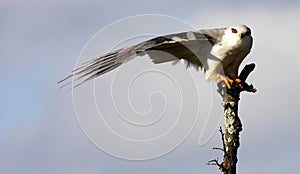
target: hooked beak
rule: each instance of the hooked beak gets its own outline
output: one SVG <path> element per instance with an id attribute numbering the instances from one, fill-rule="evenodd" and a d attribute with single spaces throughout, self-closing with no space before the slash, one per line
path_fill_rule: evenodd
<path id="1" fill-rule="evenodd" d="M 241 35 L 241 39 L 243 39 L 246 35 L 243 33 Z"/>
<path id="2" fill-rule="evenodd" d="M 249 28 L 245 33 L 241 33 L 241 39 L 247 37 L 245 36 L 250 36 L 251 34 L 251 32 Z"/>

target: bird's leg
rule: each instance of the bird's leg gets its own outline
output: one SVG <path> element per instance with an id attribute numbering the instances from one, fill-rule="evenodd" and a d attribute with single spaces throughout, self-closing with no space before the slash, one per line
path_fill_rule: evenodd
<path id="1" fill-rule="evenodd" d="M 236 72 L 234 70 L 235 68 L 231 66 L 229 66 L 226 70 L 226 75 L 229 79 L 233 79 L 232 80 L 231 86 L 236 85 L 237 85 L 241 88 L 243 88 L 243 84 L 246 82 L 244 82 L 238 77 Z"/>
<path id="2" fill-rule="evenodd" d="M 243 85 L 244 83 L 240 78 L 236 77 L 228 77 L 221 75 L 220 75 L 218 80 L 217 83 L 222 83 L 223 81 L 226 85 L 228 89 L 231 89 L 233 84 L 235 83 L 237 85 L 242 89 L 243 89 Z"/>
<path id="3" fill-rule="evenodd" d="M 222 75 L 220 75 L 218 80 L 217 83 L 225 82 L 226 85 L 228 89 L 231 89 L 231 84 L 235 81 Z"/>

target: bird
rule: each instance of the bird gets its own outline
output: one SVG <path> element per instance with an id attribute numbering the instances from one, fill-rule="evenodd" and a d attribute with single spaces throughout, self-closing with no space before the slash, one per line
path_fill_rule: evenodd
<path id="1" fill-rule="evenodd" d="M 210 29 L 205 29 L 194 31 L 189 31 L 178 33 L 158 36 L 140 43 L 109 52 L 102 56 L 94 58 L 89 61 L 84 63 L 78 68 L 72 71 L 72 73 L 57 83 L 62 83 L 74 77 L 78 83 L 73 87 L 76 87 L 86 82 L 96 78 L 104 74 L 117 68 L 123 64 L 140 56 L 148 55 L 154 64 L 159 64 L 167 62 L 173 62 L 173 64 L 181 60 L 185 60 L 187 67 L 194 67 L 203 70 L 205 75 L 205 79 L 209 81 L 225 82 L 228 89 L 230 89 L 233 82 L 242 83 L 242 82 L 238 77 L 238 70 L 241 63 L 250 52 L 253 44 L 253 39 L 251 33 L 251 29 L 245 25 L 238 25 L 229 27 Z M 70 82 L 62 86 L 72 83 Z"/>

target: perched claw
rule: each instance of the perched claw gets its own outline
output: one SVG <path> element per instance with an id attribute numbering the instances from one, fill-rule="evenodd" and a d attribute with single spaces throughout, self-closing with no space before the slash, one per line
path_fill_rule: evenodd
<path id="1" fill-rule="evenodd" d="M 243 85 L 243 83 L 241 79 L 237 78 L 236 79 L 235 77 L 234 82 L 238 83 L 238 84 L 242 90 L 244 88 Z"/>
<path id="2" fill-rule="evenodd" d="M 231 84 L 235 81 L 231 79 L 223 76 L 220 76 L 220 77 L 217 82 L 218 83 L 225 82 L 226 85 L 228 89 L 231 89 Z"/>
<path id="3" fill-rule="evenodd" d="M 241 79 L 237 78 L 236 77 L 234 81 L 238 83 L 241 83 L 243 81 Z"/>
<path id="4" fill-rule="evenodd" d="M 224 82 L 229 90 L 230 89 L 231 89 L 233 84 L 235 83 L 238 84 L 241 89 L 245 88 L 243 86 L 243 81 L 241 79 L 237 78 L 231 79 L 224 76 L 220 76 L 219 80 L 217 82 L 219 83 Z"/>
<path id="5" fill-rule="evenodd" d="M 246 80 L 250 73 L 254 70 L 255 66 L 255 64 L 249 64 L 251 65 L 246 65 L 244 69 L 241 72 L 239 76 L 231 75 L 229 74 L 230 79 L 227 76 L 219 74 L 220 75 L 216 77 L 218 89 L 217 90 L 219 94 L 223 97 L 226 97 L 227 94 L 235 98 L 239 98 L 241 92 L 244 91 L 255 93 L 257 91 L 252 84 L 250 84 L 246 83 Z"/>

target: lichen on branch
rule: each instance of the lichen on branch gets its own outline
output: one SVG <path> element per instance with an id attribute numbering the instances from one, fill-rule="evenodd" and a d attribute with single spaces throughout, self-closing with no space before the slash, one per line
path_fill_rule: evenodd
<path id="1" fill-rule="evenodd" d="M 236 82 L 233 82 L 230 89 L 228 89 L 225 83 L 218 83 L 218 93 L 222 96 L 223 100 L 224 114 L 224 120 L 225 132 L 224 134 L 222 128 L 219 130 L 222 136 L 223 148 L 213 148 L 215 149 L 223 151 L 223 161 L 219 163 L 218 159 L 211 160 L 206 164 L 211 165 L 217 165 L 223 174 L 236 174 L 236 167 L 238 160 L 237 155 L 238 149 L 240 145 L 240 140 L 239 135 L 242 130 L 242 124 L 240 119 L 238 115 L 238 106 L 240 98 L 240 93 L 243 91 L 252 92 L 256 92 L 256 90 L 253 86 L 246 83 L 246 80 L 249 75 L 255 68 L 255 64 L 249 64 L 244 67 L 239 76 L 239 78 L 241 81 L 240 83 Z"/>

